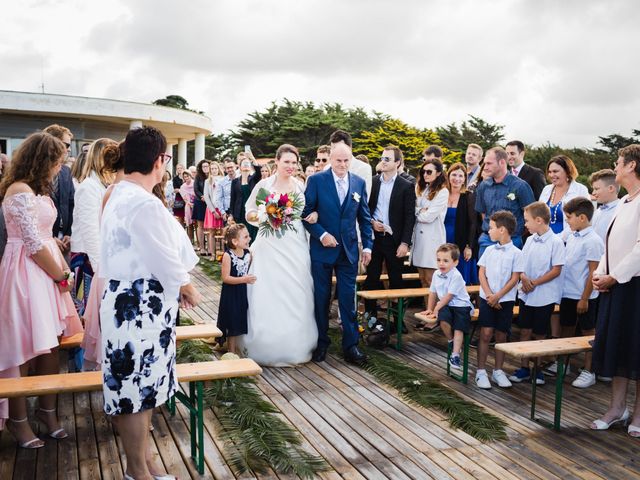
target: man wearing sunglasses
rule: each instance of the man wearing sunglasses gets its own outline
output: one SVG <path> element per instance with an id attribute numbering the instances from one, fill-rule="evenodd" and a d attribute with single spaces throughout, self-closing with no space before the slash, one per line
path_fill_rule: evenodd
<path id="1" fill-rule="evenodd" d="M 330 149 L 330 145 L 321 145 L 317 150 L 316 158 L 314 164 L 316 172 L 322 172 L 325 168 L 329 166 Z"/>
<path id="2" fill-rule="evenodd" d="M 53 236 L 65 258 L 69 263 L 70 244 L 72 224 L 73 220 L 74 200 L 75 190 L 72 179 L 71 170 L 67 165 L 63 165 L 53 182 L 53 194 L 52 199 L 55 205 L 57 212 L 57 217 L 53 227 Z M 73 135 L 69 129 L 60 125 L 54 124 L 45 128 L 43 131 L 50 134 L 63 142 L 67 149 L 67 157 L 71 152 L 71 143 Z"/>
<path id="3" fill-rule="evenodd" d="M 397 289 L 403 287 L 402 272 L 404 258 L 408 253 L 411 244 L 415 219 L 416 198 L 414 185 L 399 175 L 399 168 L 403 161 L 402 151 L 397 146 L 389 145 L 383 150 L 381 158 L 381 167 L 382 173 L 373 178 L 371 196 L 369 200 L 369 208 L 372 214 L 372 225 L 374 232 L 374 240 L 370 262 L 367 271 L 367 277 L 364 283 L 364 290 L 370 290 L 382 288 L 380 280 L 383 260 L 386 266 L 389 277 L 390 288 Z M 377 302 L 373 300 L 364 302 L 366 310 L 373 317 L 377 317 Z"/>

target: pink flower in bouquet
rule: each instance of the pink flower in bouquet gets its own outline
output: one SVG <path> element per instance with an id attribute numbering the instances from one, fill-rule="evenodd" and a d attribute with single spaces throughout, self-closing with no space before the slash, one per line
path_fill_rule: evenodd
<path id="1" fill-rule="evenodd" d="M 286 194 L 281 194 L 278 202 L 278 206 L 282 207 L 286 206 L 289 200 L 288 195 Z"/>
<path id="2" fill-rule="evenodd" d="M 289 207 L 288 207 L 284 210 L 284 214 L 287 215 L 292 215 L 294 211 L 293 212 L 293 208 Z"/>

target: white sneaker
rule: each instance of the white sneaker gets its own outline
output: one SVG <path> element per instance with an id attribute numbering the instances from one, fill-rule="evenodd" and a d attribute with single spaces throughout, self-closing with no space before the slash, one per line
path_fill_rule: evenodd
<path id="1" fill-rule="evenodd" d="M 477 386 L 482 389 L 491 389 L 492 387 L 487 374 L 486 371 L 479 371 L 481 372 L 477 372 L 475 379 Z"/>
<path id="2" fill-rule="evenodd" d="M 596 383 L 596 374 L 583 369 L 579 375 L 572 383 L 572 387 L 583 388 L 588 388 Z"/>
<path id="3" fill-rule="evenodd" d="M 556 376 L 557 374 L 558 366 L 558 362 L 556 361 L 554 362 L 543 369 L 543 373 L 552 376 Z M 569 374 L 570 372 L 570 365 L 567 365 L 566 372 L 565 370 L 565 375 Z"/>
<path id="4" fill-rule="evenodd" d="M 608 383 L 612 381 L 612 377 L 600 376 L 599 374 L 597 377 L 597 380 L 603 382 Z"/>
<path id="5" fill-rule="evenodd" d="M 499 369 L 501 370 L 494 370 L 492 374 L 492 378 L 493 382 L 497 384 L 499 387 L 503 388 L 507 388 L 512 387 L 512 384 L 507 377 L 503 370 Z"/>

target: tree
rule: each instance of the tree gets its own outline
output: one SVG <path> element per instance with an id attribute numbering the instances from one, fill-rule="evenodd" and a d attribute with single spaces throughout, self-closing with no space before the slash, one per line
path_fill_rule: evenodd
<path id="1" fill-rule="evenodd" d="M 486 150 L 496 145 L 505 138 L 503 133 L 504 125 L 491 124 L 480 118 L 469 114 L 470 120 L 461 122 L 460 127 L 454 122 L 444 127 L 436 127 L 436 132 L 445 146 L 451 150 L 455 151 L 464 152 L 470 143 L 476 143 Z"/>
<path id="2" fill-rule="evenodd" d="M 152 102 L 155 105 L 163 106 L 196 112 L 196 113 L 203 114 L 203 112 L 195 110 L 188 108 L 188 101 L 184 97 L 177 95 L 169 95 L 162 99 L 158 99 Z"/>
<path id="3" fill-rule="evenodd" d="M 312 102 L 304 102 L 292 101 L 285 98 L 281 103 L 274 102 L 264 111 L 255 111 L 249 114 L 247 119 L 240 122 L 237 129 L 230 135 L 237 146 L 249 145 L 256 157 L 269 157 L 274 155 L 279 145 L 286 143 L 294 144 L 299 150 L 302 158 L 310 162 L 315 158 L 315 151 L 321 145 L 326 144 L 332 132 L 338 129 L 346 130 L 354 137 L 359 135 L 362 131 L 374 129 L 390 117 L 377 112 L 370 114 L 360 108 L 346 109 L 339 103 L 317 105 Z"/>
<path id="4" fill-rule="evenodd" d="M 422 164 L 422 154 L 425 148 L 431 145 L 438 145 L 443 146 L 445 164 L 460 160 L 461 154 L 458 152 L 451 152 L 448 148 L 444 147 L 437 133 L 428 129 L 420 129 L 410 126 L 398 119 L 388 119 L 383 124 L 372 130 L 362 132 L 359 137 L 354 138 L 354 155 L 363 154 L 370 158 L 372 165 L 376 163 L 385 146 L 392 144 L 399 147 L 403 153 L 407 170 L 418 167 Z"/>
<path id="5" fill-rule="evenodd" d="M 594 149 L 594 151 L 599 152 L 604 151 L 616 156 L 619 149 L 631 144 L 640 143 L 640 130 L 633 130 L 632 137 L 628 137 L 618 134 L 612 134 L 605 136 L 598 136 L 599 139 L 597 143 L 603 146 L 605 150 L 599 149 Z"/>

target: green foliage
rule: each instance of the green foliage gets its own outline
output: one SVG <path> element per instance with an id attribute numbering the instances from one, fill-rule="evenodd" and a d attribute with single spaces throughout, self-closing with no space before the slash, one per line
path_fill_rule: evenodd
<path id="1" fill-rule="evenodd" d="M 617 157 L 617 153 L 619 149 L 631 144 L 640 143 L 640 130 L 633 130 L 631 138 L 618 134 L 613 134 L 605 136 L 598 136 L 599 139 L 597 143 L 603 146 L 605 152 Z M 595 149 L 596 152 L 603 151 L 599 149 Z"/>
<path id="2" fill-rule="evenodd" d="M 155 105 L 164 106 L 183 110 L 187 110 L 201 114 L 204 112 L 195 110 L 188 108 L 188 101 L 183 97 L 179 95 L 169 95 L 162 99 L 158 99 L 152 102 Z"/>
<path id="3" fill-rule="evenodd" d="M 396 389 L 404 399 L 427 408 L 435 408 L 448 416 L 450 425 L 455 428 L 459 428 L 475 438 L 483 442 L 508 439 L 505 430 L 506 422 L 492 414 L 488 413 L 480 406 L 462 399 L 458 394 L 430 377 L 425 373 L 388 356 L 381 351 L 363 345 L 362 349 L 370 359 L 363 368 L 378 380 Z M 331 353 L 341 356 L 341 350 L 336 346 L 340 344 L 339 336 L 333 328 L 330 332 L 332 339 Z"/>
<path id="4" fill-rule="evenodd" d="M 204 362 L 213 360 L 211 346 L 200 340 L 195 339 L 193 340 L 187 340 L 180 342 L 180 343 L 176 351 L 176 363 L 189 363 Z M 181 325 L 186 325 L 187 323 L 183 322 L 183 318 L 181 314 Z"/>
<path id="5" fill-rule="evenodd" d="M 504 137 L 503 131 L 504 125 L 491 124 L 480 118 L 469 114 L 470 119 L 461 123 L 459 127 L 456 123 L 452 123 L 443 127 L 437 127 L 435 130 L 446 147 L 454 151 L 465 152 L 469 143 L 476 143 L 486 150 L 498 144 Z"/>
<path id="6" fill-rule="evenodd" d="M 206 275 L 217 283 L 221 283 L 221 263 L 201 257 L 198 265 L 205 274 Z"/>
<path id="7" fill-rule="evenodd" d="M 378 112 L 368 113 L 362 108 L 347 109 L 338 103 L 317 105 L 312 102 L 299 102 L 285 99 L 280 103 L 275 102 L 263 112 L 254 111 L 239 124 L 237 130 L 230 135 L 237 146 L 250 145 L 255 157 L 273 157 L 278 146 L 284 143 L 293 144 L 299 149 L 303 162 L 312 163 L 315 158 L 316 148 L 327 143 L 330 135 L 337 129 L 343 129 L 355 137 L 363 131 L 373 129 L 382 124 L 389 117 Z"/>
<path id="8" fill-rule="evenodd" d="M 406 170 L 417 169 L 422 163 L 422 152 L 430 145 L 440 145 L 443 149 L 445 162 L 450 163 L 456 161 L 460 157 L 459 153 L 452 152 L 443 145 L 437 133 L 432 130 L 415 128 L 397 119 L 387 119 L 383 124 L 372 130 L 363 131 L 358 137 L 354 137 L 354 155 L 363 154 L 370 159 L 372 166 L 376 165 L 383 150 L 387 145 L 392 144 L 399 147 L 403 152 Z"/>
<path id="9" fill-rule="evenodd" d="M 223 427 L 222 438 L 225 442 L 228 462 L 236 472 L 242 474 L 249 471 L 264 474 L 269 467 L 278 473 L 295 475 L 305 478 L 315 478 L 318 472 L 329 470 L 328 464 L 322 458 L 308 453 L 301 447 L 302 443 L 299 433 L 279 416 L 279 409 L 263 398 L 255 386 L 255 380 L 246 378 L 215 380 L 210 388 L 205 389 L 205 399 L 208 405 L 214 408 Z"/>

